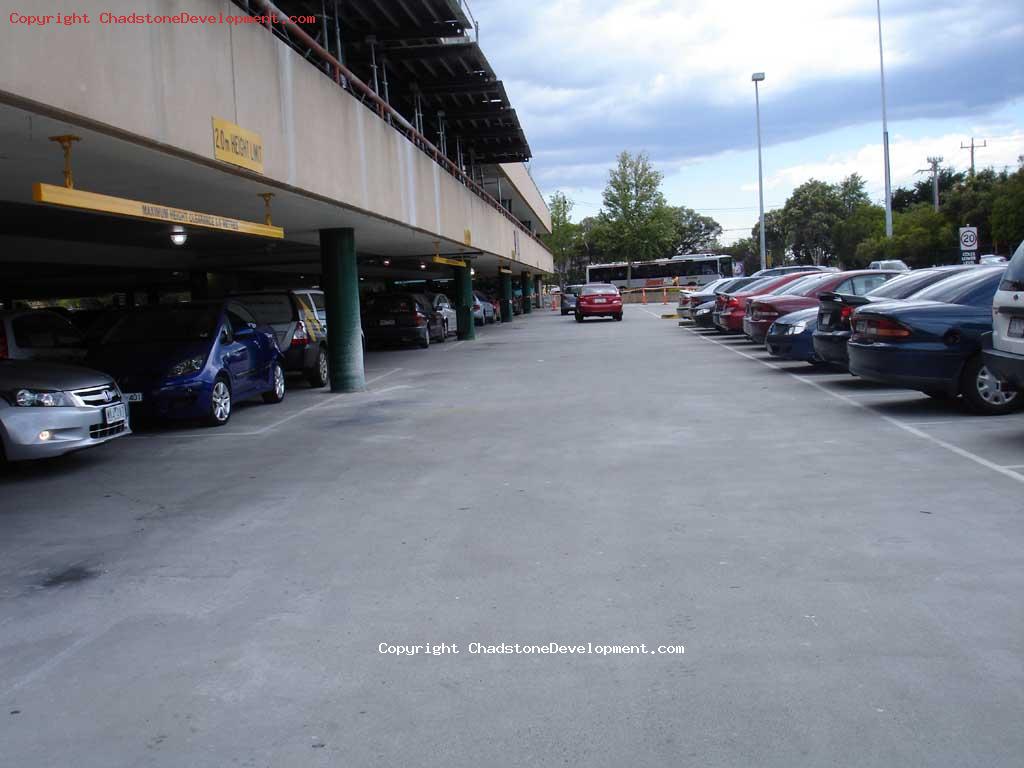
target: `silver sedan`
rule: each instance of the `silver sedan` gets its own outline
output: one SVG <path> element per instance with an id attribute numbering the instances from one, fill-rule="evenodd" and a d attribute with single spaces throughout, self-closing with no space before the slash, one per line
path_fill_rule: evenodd
<path id="1" fill-rule="evenodd" d="M 108 375 L 83 367 L 35 361 L 0 359 L 0 447 L 4 459 L 12 461 L 52 457 L 94 446 L 131 433 L 127 406 L 118 387 Z"/>

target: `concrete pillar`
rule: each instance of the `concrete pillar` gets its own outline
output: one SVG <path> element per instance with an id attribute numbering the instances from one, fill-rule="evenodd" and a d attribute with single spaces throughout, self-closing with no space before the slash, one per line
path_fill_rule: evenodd
<path id="1" fill-rule="evenodd" d="M 191 299 L 194 301 L 203 301 L 209 299 L 209 293 L 208 272 L 193 270 L 189 272 L 189 282 Z"/>
<path id="2" fill-rule="evenodd" d="M 319 232 L 322 269 L 322 287 L 324 291 L 327 316 L 327 342 L 331 392 L 353 392 L 366 390 L 362 347 L 358 268 L 353 228 L 323 230 Z"/>
<path id="3" fill-rule="evenodd" d="M 527 271 L 521 272 L 522 302 L 522 309 L 524 314 L 528 314 L 532 312 L 532 307 L 533 283 L 531 273 Z"/>
<path id="4" fill-rule="evenodd" d="M 512 306 L 512 278 L 510 273 L 499 273 L 500 283 L 500 305 L 501 319 L 503 323 L 512 321 L 513 317 Z"/>
<path id="5" fill-rule="evenodd" d="M 456 311 L 457 315 L 457 334 L 459 340 L 475 340 L 475 325 L 472 310 L 473 300 L 471 267 L 453 267 Z"/>
<path id="6" fill-rule="evenodd" d="M 537 306 L 539 309 L 543 309 L 543 278 L 540 274 L 534 277 L 534 289 L 537 299 Z"/>

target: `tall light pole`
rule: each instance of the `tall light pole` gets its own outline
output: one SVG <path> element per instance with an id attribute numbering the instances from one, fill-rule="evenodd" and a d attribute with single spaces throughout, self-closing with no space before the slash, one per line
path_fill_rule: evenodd
<path id="1" fill-rule="evenodd" d="M 760 267 L 763 271 L 767 267 L 766 250 L 765 221 L 763 195 L 763 176 L 761 131 L 759 101 L 759 83 L 765 80 L 764 72 L 753 73 L 751 78 L 755 86 L 755 100 L 758 148 L 759 202 Z"/>
<path id="2" fill-rule="evenodd" d="M 885 78 L 882 34 L 880 0 L 876 0 L 878 27 L 882 109 L 883 131 L 884 174 L 885 186 L 885 218 L 886 236 L 891 238 L 893 233 L 892 199 L 889 150 L 889 139 L 887 127 L 887 112 L 885 86 Z"/>

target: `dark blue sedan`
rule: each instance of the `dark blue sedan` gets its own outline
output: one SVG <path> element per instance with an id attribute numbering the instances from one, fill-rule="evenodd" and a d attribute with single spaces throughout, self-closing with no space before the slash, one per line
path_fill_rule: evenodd
<path id="1" fill-rule="evenodd" d="M 1017 391 L 991 374 L 985 366 L 982 355 L 982 334 L 992 330 L 992 300 L 1006 266 L 980 267 L 944 280 L 914 295 L 912 300 L 869 304 L 859 309 L 852 316 L 853 334 L 848 344 L 850 372 L 860 377 L 921 391 L 939 398 L 961 396 L 972 409 L 983 414 L 1002 414 L 1017 409 L 1022 400 Z"/>
<path id="2" fill-rule="evenodd" d="M 769 328 L 766 338 L 766 347 L 771 357 L 817 364 L 822 362 L 815 352 L 813 338 L 817 325 L 818 307 L 812 307 L 787 314 L 777 319 Z"/>
<path id="3" fill-rule="evenodd" d="M 242 304 L 229 300 L 221 302 L 198 302 L 154 307 L 128 313 L 108 332 L 90 361 L 91 365 L 112 375 L 135 412 L 162 419 L 186 420 L 199 419 L 214 427 L 228 423 L 234 402 L 260 395 L 268 403 L 279 403 L 285 395 L 285 381 L 282 366 L 283 359 L 271 328 L 259 325 L 253 314 Z"/>

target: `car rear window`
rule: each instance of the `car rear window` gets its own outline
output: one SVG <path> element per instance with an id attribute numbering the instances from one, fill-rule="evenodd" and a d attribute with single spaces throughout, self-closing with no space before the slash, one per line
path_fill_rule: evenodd
<path id="1" fill-rule="evenodd" d="M 104 339 L 104 344 L 183 341 L 193 341 L 211 338 L 215 332 L 220 313 L 220 306 L 178 306 L 128 313 L 110 330 Z"/>
<path id="2" fill-rule="evenodd" d="M 232 296 L 248 308 L 256 317 L 261 324 L 277 324 L 291 322 L 294 318 L 294 311 L 290 296 L 286 293 L 263 293 L 258 294 L 247 294 Z"/>
<path id="3" fill-rule="evenodd" d="M 366 302 L 367 307 L 375 311 L 386 312 L 414 312 L 417 307 L 415 297 L 404 295 L 384 294 L 386 295 L 371 295 Z"/>
<path id="4" fill-rule="evenodd" d="M 39 349 L 73 347 L 82 343 L 82 335 L 71 322 L 58 315 L 48 312 L 38 312 L 15 317 L 11 323 L 15 342 L 19 348 Z"/>
<path id="5" fill-rule="evenodd" d="M 956 274 L 955 272 L 940 270 L 921 270 L 896 277 L 879 287 L 866 294 L 874 297 L 900 299 L 905 298 L 946 277 Z"/>
<path id="6" fill-rule="evenodd" d="M 592 286 L 588 285 L 583 287 L 582 292 L 583 295 L 602 295 L 611 294 L 618 295 L 618 289 L 613 285 L 604 285 Z"/>
<path id="7" fill-rule="evenodd" d="M 804 278 L 800 278 L 785 286 L 775 293 L 778 295 L 787 295 L 802 294 L 806 291 L 813 291 L 817 286 L 826 281 L 832 279 L 834 275 L 826 273 L 817 273 Z"/>
<path id="8" fill-rule="evenodd" d="M 994 294 L 999 281 L 1005 270 L 998 268 L 978 268 L 959 273 L 947 279 L 913 294 L 911 298 L 915 300 L 927 300 L 954 304 L 961 303 L 973 303 L 971 299 L 974 292 L 982 289 L 987 281 L 992 283 L 992 296 Z"/>

